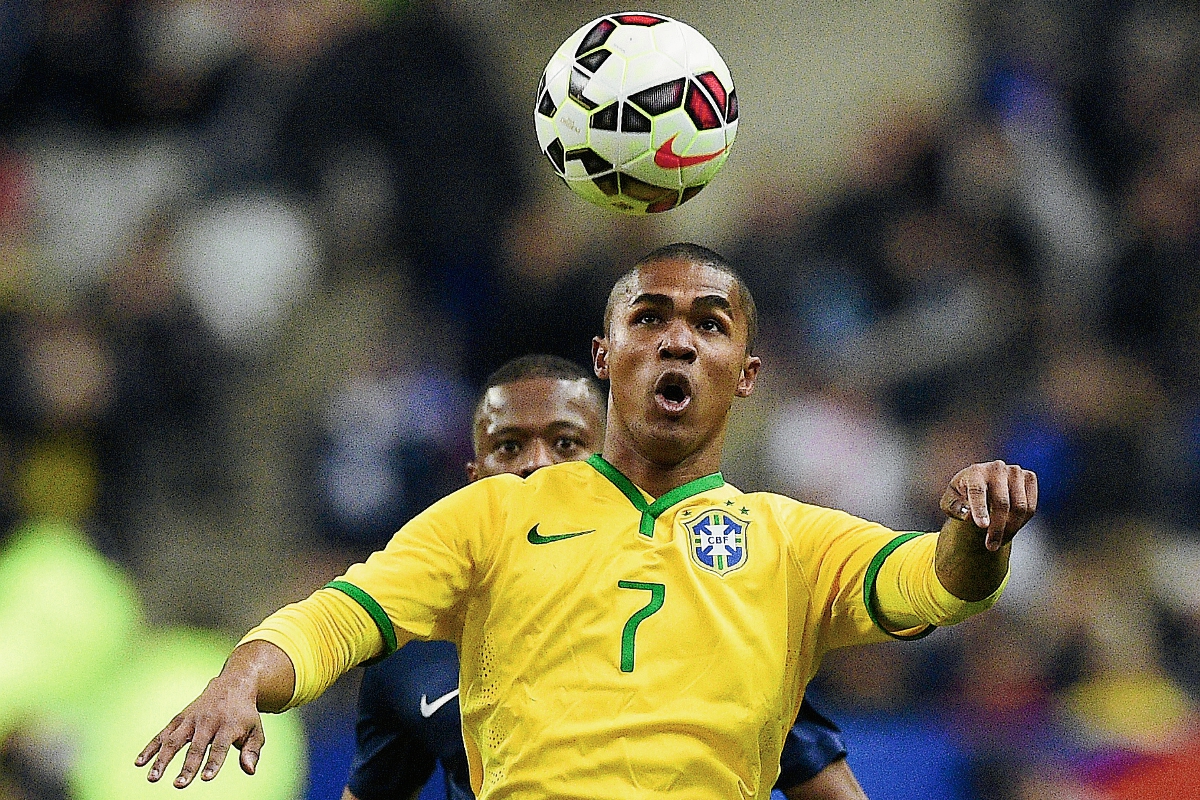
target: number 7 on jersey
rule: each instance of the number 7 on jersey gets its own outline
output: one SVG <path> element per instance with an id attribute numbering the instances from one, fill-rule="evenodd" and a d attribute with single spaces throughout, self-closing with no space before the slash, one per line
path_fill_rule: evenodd
<path id="1" fill-rule="evenodd" d="M 661 609 L 665 598 L 665 584 L 620 580 L 617 586 L 622 589 L 649 591 L 651 595 L 648 604 L 633 614 L 624 625 L 621 641 L 620 671 L 625 672 L 632 672 L 634 668 L 635 637 L 638 626 L 646 619 Z"/>

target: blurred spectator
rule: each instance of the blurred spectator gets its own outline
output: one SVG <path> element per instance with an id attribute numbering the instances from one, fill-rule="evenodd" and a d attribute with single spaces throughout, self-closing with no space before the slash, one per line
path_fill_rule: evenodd
<path id="1" fill-rule="evenodd" d="M 807 217 L 769 217 L 767 230 L 753 230 L 734 249 L 752 279 L 772 288 L 764 299 L 765 338 L 791 343 L 781 353 L 815 372 L 818 379 L 866 394 L 883 405 L 885 413 L 908 426 L 921 426 L 945 412 L 948 403 L 961 404 L 1008 391 L 1026 365 L 1018 345 L 1028 333 L 1022 322 L 1023 305 L 1009 299 L 1031 288 L 1020 276 L 1021 241 L 1008 235 L 1011 208 L 1003 186 L 990 185 L 984 167 L 969 160 L 965 135 L 949 137 L 920 115 L 901 115 L 862 142 L 854 183 L 832 203 Z M 980 123 L 969 130 L 988 141 Z M 954 152 L 953 170 L 940 166 Z"/>
<path id="2" fill-rule="evenodd" d="M 468 431 L 444 421 L 465 419 L 469 387 L 511 354 L 538 349 L 585 361 L 613 277 L 673 228 L 589 209 L 562 216 L 532 189 L 541 155 L 521 141 L 536 73 L 505 24 L 547 15 L 523 2 L 504 9 L 436 0 L 304 4 L 287 0 L 18 0 L 0 5 L 0 530 L 17 530 L 0 553 L 0 573 L 37 530 L 47 570 L 72 577 L 62 596 L 94 591 L 93 611 L 138 609 L 138 596 L 104 589 L 128 583 L 96 550 L 134 567 L 148 618 L 241 631 L 267 611 L 318 586 L 462 478 Z M 828 184 L 769 173 L 764 162 L 726 168 L 762 189 L 704 234 L 746 274 L 762 310 L 763 381 L 734 418 L 724 472 L 747 490 L 772 487 L 912 529 L 936 527 L 941 513 L 928 504 L 958 465 L 999 453 L 1039 472 L 1042 513 L 1017 546 L 1010 587 L 997 615 L 909 647 L 832 656 L 815 686 L 846 724 L 855 766 L 873 799 L 939 796 L 970 800 L 1109 800 L 1145 796 L 1191 797 L 1200 675 L 1200 604 L 1194 595 L 1200 490 L 1200 11 L 1181 0 L 1129 0 L 1114 4 L 971 0 L 961 82 L 939 106 L 882 105 Z M 101 770 L 131 759 L 119 737 L 72 747 L 62 725 L 43 719 L 0 736 L 0 794 L 94 797 L 145 790 Z M 210 658 L 205 637 L 175 632 L 134 639 L 148 661 L 126 672 L 157 687 L 176 681 L 168 663 Z M 1 637 L 0 669 L 16 668 L 9 644 L 49 620 L 36 608 Z M 18 677 L 0 678 L 0 720 L 12 720 Z M 114 680 L 101 714 L 115 719 L 131 686 Z M 316 724 L 341 724 L 334 695 Z M 897 751 L 923 767 L 897 778 Z M 62 642 L 50 626 L 40 647 Z M 294 795 L 298 769 L 280 783 Z M 1001 724 L 979 725 L 981 707 Z"/>
<path id="3" fill-rule="evenodd" d="M 324 532 L 330 542 L 358 560 L 383 546 L 401 524 L 458 486 L 463 482 L 464 445 L 470 440 L 466 425 L 448 421 L 470 419 L 468 388 L 438 368 L 385 362 L 367 366 L 334 391 L 320 425 L 321 441 L 315 468 L 315 495 Z"/>
<path id="4" fill-rule="evenodd" d="M 226 436 L 221 407 L 230 360 L 226 349 L 177 284 L 170 261 L 168 216 L 153 218 L 120 259 L 109 268 L 106 279 L 91 298 L 91 307 L 114 354 L 111 400 L 101 423 L 95 428 L 105 486 L 97 516 L 127 542 L 137 511 L 157 494 L 194 502 L 227 490 Z"/>
<path id="5" fill-rule="evenodd" d="M 387 245 L 402 256 L 416 288 L 434 299 L 468 335 L 467 349 L 488 352 L 490 333 L 506 323 L 507 309 L 493 297 L 499 266 L 498 244 L 502 226 L 511 209 L 522 205 L 525 190 L 510 132 L 525 111 L 508 107 L 508 91 L 492 82 L 501 77 L 491 66 L 492 52 L 480 31 L 466 30 L 440 2 L 414 3 L 379 24 L 357 27 L 336 41 L 311 65 L 281 123 L 278 147 L 286 162 L 286 176 L 309 196 L 364 161 L 372 165 L 375 180 L 391 183 L 378 194 L 391 203 Z M 491 367 L 470 362 L 470 375 L 480 380 Z"/>
<path id="6" fill-rule="evenodd" d="M 319 275 L 320 254 L 311 219 L 297 207 L 266 193 L 213 199 L 173 220 L 174 234 L 167 250 L 159 257 L 167 257 L 179 283 L 207 323 L 231 349 L 238 350 L 251 364 L 278 334 L 282 318 L 306 295 Z"/>
<path id="7" fill-rule="evenodd" d="M 589 361 L 592 337 L 601 333 L 604 311 L 613 282 L 649 249 L 640 231 L 623 226 L 608 213 L 580 208 L 580 219 L 566 219 L 548 214 L 544 204 L 530 204 L 516 208 L 505 228 L 502 243 L 503 271 L 498 288 L 495 337 L 473 350 L 482 363 L 494 365 L 530 352 L 548 352 L 586 365 Z M 587 220 L 586 235 L 580 235 L 580 220 Z"/>
<path id="8" fill-rule="evenodd" d="M 844 510 L 901 529 L 916 527 L 916 520 L 897 515 L 897 510 L 906 508 L 909 493 L 908 470 L 913 455 L 905 436 L 859 397 L 827 391 L 824 395 L 801 394 L 773 409 L 767 426 L 772 432 L 767 448 L 774 481 L 786 494 L 803 498 L 808 502 Z M 862 492 L 864 484 L 873 487 L 871 492 Z"/>
<path id="9" fill-rule="evenodd" d="M 1071 544 L 1081 531 L 1099 519 L 1111 519 L 1143 509 L 1162 515 L 1171 511 L 1169 475 L 1169 415 L 1161 389 L 1143 367 L 1099 349 L 1075 351 L 1050 350 L 1035 393 L 1013 409 L 1000 434 L 1002 456 L 1039 473 L 1039 515 L 1053 533 L 1053 542 L 1061 547 Z"/>

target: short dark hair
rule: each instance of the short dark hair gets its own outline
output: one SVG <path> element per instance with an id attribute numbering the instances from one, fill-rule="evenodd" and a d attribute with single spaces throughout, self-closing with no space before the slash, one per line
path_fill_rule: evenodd
<path id="1" fill-rule="evenodd" d="M 589 394 L 596 402 L 603 416 L 605 405 L 604 395 L 598 383 L 591 373 L 575 362 L 559 356 L 547 354 L 531 354 L 514 358 L 504 363 L 489 375 L 479 393 L 472 418 L 472 427 L 478 424 L 487 393 L 490 389 L 528 379 L 541 378 L 570 381 L 585 381 Z"/>
<path id="2" fill-rule="evenodd" d="M 737 270 L 733 268 L 725 258 L 711 249 L 691 243 L 674 243 L 656 249 L 642 258 L 628 271 L 615 282 L 609 295 L 604 314 L 603 327 L 604 336 L 608 334 L 618 296 L 638 275 L 643 267 L 665 261 L 678 260 L 709 267 L 730 277 L 736 288 L 747 318 L 747 354 L 751 353 L 758 333 L 758 318 L 756 304 L 748 286 Z"/>
<path id="3" fill-rule="evenodd" d="M 593 375 L 577 363 L 559 356 L 547 354 L 530 354 L 511 359 L 500 366 L 487 377 L 482 391 L 529 378 L 546 378 L 566 380 L 590 380 Z"/>

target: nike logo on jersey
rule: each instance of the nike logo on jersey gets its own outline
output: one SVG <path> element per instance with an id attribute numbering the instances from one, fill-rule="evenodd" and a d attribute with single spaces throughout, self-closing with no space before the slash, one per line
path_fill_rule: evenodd
<path id="1" fill-rule="evenodd" d="M 534 525 L 529 531 L 527 535 L 527 539 L 529 543 L 537 545 L 555 542 L 588 534 L 594 532 L 594 529 L 562 534 L 555 534 L 547 536 L 542 535 L 537 531 L 540 523 Z"/>
<path id="2" fill-rule="evenodd" d="M 419 707 L 420 713 L 423 718 L 429 718 L 448 702 L 459 695 L 459 690 L 456 689 L 438 698 L 431 703 L 428 700 L 426 695 L 422 694 Z"/>
<path id="3" fill-rule="evenodd" d="M 713 153 L 690 156 L 681 156 L 676 154 L 673 149 L 673 144 L 677 133 L 659 146 L 655 153 L 654 160 L 657 166 L 664 169 L 671 169 L 689 167 L 704 163 L 716 158 L 724 152 L 725 147 Z"/>

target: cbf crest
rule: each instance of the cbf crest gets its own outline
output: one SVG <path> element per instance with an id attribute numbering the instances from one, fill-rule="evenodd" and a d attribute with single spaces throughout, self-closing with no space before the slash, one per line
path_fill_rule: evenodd
<path id="1" fill-rule="evenodd" d="M 747 532 L 750 522 L 732 515 L 724 509 L 708 509 L 698 513 L 694 519 L 682 523 L 688 532 L 693 560 L 702 568 L 721 576 L 740 568 L 746 563 L 748 554 L 747 545 Z"/>

